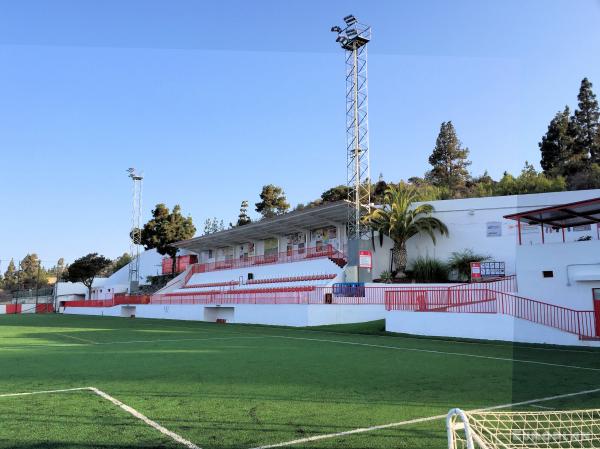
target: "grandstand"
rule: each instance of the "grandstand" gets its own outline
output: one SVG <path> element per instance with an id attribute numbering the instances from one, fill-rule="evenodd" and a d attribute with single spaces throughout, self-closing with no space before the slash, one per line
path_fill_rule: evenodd
<path id="1" fill-rule="evenodd" d="M 346 202 L 329 203 L 176 243 L 184 258 L 178 265 L 183 271 L 161 289 L 146 295 L 128 296 L 124 279 L 125 268 L 104 283 L 91 300 L 62 302 L 60 311 L 71 314 L 93 314 L 295 326 L 354 323 L 385 318 L 387 331 L 411 334 L 573 345 L 598 345 L 600 318 L 600 272 L 595 258 L 599 251 L 598 219 L 592 213 L 600 202 L 599 190 L 459 200 L 434 201 L 435 215 L 448 225 L 451 237 L 438 239 L 436 244 L 419 235 L 408 241 L 409 262 L 420 256 L 444 258 L 467 247 L 487 255 L 503 269 L 491 279 L 481 279 L 476 283 L 407 284 L 351 283 L 355 267 L 348 261 L 346 227 L 348 207 Z M 364 241 L 372 258 L 370 277 L 377 278 L 384 270 L 390 270 L 392 241 L 385 235 L 381 246 L 378 239 Z M 534 214 L 545 214 L 544 209 L 570 211 L 570 221 L 540 226 Z M 157 259 L 157 253 L 148 252 L 141 255 L 140 271 L 153 273 L 172 264 Z"/>

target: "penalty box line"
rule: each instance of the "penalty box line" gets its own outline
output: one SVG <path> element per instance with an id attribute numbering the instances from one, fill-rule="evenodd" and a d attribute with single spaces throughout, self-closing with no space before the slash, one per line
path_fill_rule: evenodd
<path id="1" fill-rule="evenodd" d="M 328 434 L 320 435 L 278 443 L 260 446 L 251 449 L 269 449 L 282 447 L 345 436 L 404 426 L 438 420 L 445 419 L 447 414 L 417 418 L 399 422 L 354 429 L 346 431 Z M 600 388 L 595 389 L 540 398 L 517 402 L 515 403 L 504 404 L 473 410 L 470 412 L 478 412 L 498 410 L 507 408 L 534 404 L 538 403 L 600 392 Z"/>
<path id="2" fill-rule="evenodd" d="M 201 449 L 200 447 L 176 433 L 169 430 L 152 420 L 133 408 L 127 405 L 105 392 L 94 387 L 78 387 L 76 388 L 62 389 L 15 393 L 0 394 L 0 398 L 9 397 L 14 397 L 44 394 L 60 393 L 78 391 L 90 391 L 115 405 L 164 435 L 181 444 L 189 449 Z"/>

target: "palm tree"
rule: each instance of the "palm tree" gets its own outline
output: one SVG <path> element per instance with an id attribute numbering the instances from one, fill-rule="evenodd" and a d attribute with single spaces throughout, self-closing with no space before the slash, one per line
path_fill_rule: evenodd
<path id="1" fill-rule="evenodd" d="M 407 263 L 406 241 L 417 234 L 425 234 L 429 236 L 435 245 L 436 241 L 436 232 L 445 236 L 449 234 L 448 229 L 442 221 L 431 216 L 435 208 L 429 204 L 422 204 L 411 208 L 411 204 L 418 200 L 417 193 L 414 188 L 399 186 L 391 186 L 385 192 L 383 206 L 374 210 L 365 218 L 365 222 L 375 231 L 379 231 L 380 245 L 383 241 L 383 235 L 389 236 L 394 242 L 392 253 L 393 266 L 397 268 L 397 272 L 404 273 Z"/>

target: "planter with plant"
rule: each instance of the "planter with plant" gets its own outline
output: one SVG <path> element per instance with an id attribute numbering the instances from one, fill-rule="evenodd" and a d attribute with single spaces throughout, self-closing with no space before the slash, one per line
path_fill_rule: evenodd
<path id="1" fill-rule="evenodd" d="M 471 270 L 471 262 L 482 262 L 490 259 L 490 256 L 476 253 L 471 249 L 466 249 L 461 251 L 453 252 L 447 263 L 447 265 L 450 271 L 456 273 L 457 280 L 467 282 L 470 280 Z"/>

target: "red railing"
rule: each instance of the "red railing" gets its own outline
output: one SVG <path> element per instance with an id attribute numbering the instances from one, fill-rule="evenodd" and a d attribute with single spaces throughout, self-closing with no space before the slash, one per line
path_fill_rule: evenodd
<path id="1" fill-rule="evenodd" d="M 321 280 L 330 280 L 335 278 L 338 274 L 317 274 L 313 275 L 309 275 L 297 276 L 274 278 L 260 279 L 251 279 L 246 282 L 247 285 L 264 284 L 277 283 L 300 282 L 312 281 Z"/>
<path id="2" fill-rule="evenodd" d="M 581 338 L 594 338 L 598 336 L 600 329 L 596 329 L 595 322 L 595 311 L 587 311 L 575 310 L 526 298 L 521 297 L 511 294 L 498 292 L 499 306 L 499 313 L 505 314 L 536 323 L 548 326 L 577 335 Z"/>
<path id="3" fill-rule="evenodd" d="M 430 312 L 485 313 L 496 313 L 496 292 L 488 289 L 453 290 L 449 288 L 428 288 L 430 289 L 392 290 L 385 291 L 385 301 L 387 310 L 398 310 L 407 311 Z"/>
<path id="4" fill-rule="evenodd" d="M 184 284 L 185 286 L 194 274 L 220 270 L 242 268 L 258 265 L 295 262 L 313 258 L 322 258 L 326 257 L 333 258 L 345 258 L 345 254 L 329 245 L 324 245 L 317 247 L 310 247 L 302 249 L 286 251 L 274 254 L 268 255 L 250 256 L 237 259 L 229 259 L 222 261 L 207 263 L 200 263 L 192 265 L 185 277 Z"/>
<path id="5" fill-rule="evenodd" d="M 148 295 L 115 295 L 112 299 L 98 300 L 88 300 L 66 301 L 63 303 L 64 307 L 111 307 L 119 305 L 138 304 L 149 304 L 152 298 Z"/>
<path id="6" fill-rule="evenodd" d="M 220 287 L 228 287 L 237 285 L 241 284 L 239 283 L 241 282 L 232 280 L 233 281 L 215 282 L 209 283 L 193 284 L 189 284 L 183 285 L 183 288 L 199 288 Z"/>
<path id="7" fill-rule="evenodd" d="M 462 287 L 454 290 L 446 289 L 396 290 L 386 291 L 386 310 L 425 312 L 487 313 L 497 313 L 511 316 L 577 335 L 581 338 L 595 338 L 599 336 L 600 329 L 595 328 L 595 311 L 584 311 L 571 309 L 491 289 L 478 289 L 474 288 L 467 290 Z"/>

